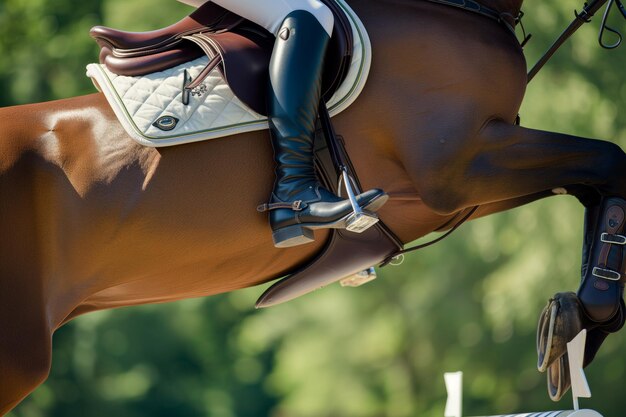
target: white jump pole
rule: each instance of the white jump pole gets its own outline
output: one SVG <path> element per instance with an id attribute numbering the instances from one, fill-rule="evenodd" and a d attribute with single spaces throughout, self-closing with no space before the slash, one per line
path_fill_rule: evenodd
<path id="1" fill-rule="evenodd" d="M 602 417 L 602 415 L 596 411 L 588 409 L 579 409 L 578 402 L 578 398 L 591 398 L 591 393 L 582 367 L 584 356 L 584 352 L 586 336 L 586 330 L 583 330 L 567 345 L 573 397 L 574 410 L 548 411 L 514 414 L 487 416 L 483 417 Z M 444 378 L 448 397 L 444 414 L 445 417 L 462 417 L 462 372 L 444 373 Z"/>
<path id="2" fill-rule="evenodd" d="M 602 417 L 602 415 L 595 411 L 587 409 L 577 410 L 555 411 L 538 412 L 530 413 L 512 414 L 493 416 L 485 416 L 488 417 Z"/>
<path id="3" fill-rule="evenodd" d="M 574 410 L 579 410 L 579 405 L 578 398 L 591 398 L 591 392 L 585 375 L 583 369 L 584 354 L 586 339 L 586 329 L 583 329 L 576 337 L 567 344 L 569 367 Z"/>
<path id="4" fill-rule="evenodd" d="M 564 411 L 542 411 L 535 413 L 509 414 L 503 414 L 495 416 L 484 416 L 487 417 L 602 417 L 602 415 L 596 411 L 590 410 L 568 410 Z"/>

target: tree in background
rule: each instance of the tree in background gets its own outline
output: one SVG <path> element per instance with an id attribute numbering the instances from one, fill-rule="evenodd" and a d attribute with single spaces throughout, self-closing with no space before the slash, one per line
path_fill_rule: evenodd
<path id="1" fill-rule="evenodd" d="M 90 314 L 77 319 L 55 333 L 53 369 L 49 380 L 9 415 L 13 417 L 64 416 L 299 416 L 442 416 L 445 397 L 442 375 L 444 371 L 465 370 L 465 411 L 474 415 L 570 407 L 567 399 L 555 406 L 546 396 L 544 376 L 535 370 L 534 336 L 537 317 L 548 297 L 560 290 L 578 288 L 583 211 L 571 197 L 557 197 L 468 224 L 447 240 L 408 257 L 401 266 L 381 269 L 379 280 L 358 289 L 328 288 L 290 303 L 262 311 L 253 311 L 253 303 L 263 288 L 254 288 L 229 294 L 162 305 L 135 307 Z M 3 0 L 0 4 L 0 105 L 9 105 L 62 98 L 96 91 L 84 74 L 85 64 L 97 60 L 97 46 L 88 36 L 89 27 L 100 23 L 135 31 L 163 27 L 188 13 L 189 8 L 170 0 L 33 1 Z M 597 24 L 583 28 L 530 86 L 521 114 L 523 125 L 608 139 L 626 146 L 626 120 L 617 118 L 626 98 L 623 69 L 626 65 L 626 48 L 607 53 L 595 44 Z M 608 416 L 619 415 L 626 406 L 626 398 L 618 395 L 624 376 L 624 332 L 609 337 L 588 373 L 594 397 L 590 404 Z M 525 52 L 532 63 L 571 18 L 576 2 L 527 2 L 525 24 L 535 35 Z"/>

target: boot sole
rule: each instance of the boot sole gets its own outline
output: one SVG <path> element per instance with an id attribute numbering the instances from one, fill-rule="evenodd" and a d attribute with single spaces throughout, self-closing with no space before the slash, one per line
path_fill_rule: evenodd
<path id="1" fill-rule="evenodd" d="M 306 224 L 306 223 L 289 226 L 274 231 L 272 235 L 274 246 L 278 248 L 287 248 L 313 242 L 315 240 L 313 230 L 330 228 L 341 229 L 347 229 L 354 232 L 359 233 L 363 232 L 379 221 L 374 212 L 381 208 L 388 200 L 388 194 L 383 194 L 377 197 L 364 207 L 364 216 L 357 220 L 359 226 L 355 227 L 349 222 L 354 213 L 351 213 L 335 221 L 327 223 L 316 223 Z"/>
<path id="2" fill-rule="evenodd" d="M 272 235 L 275 248 L 284 248 L 291 247 L 313 242 L 315 240 L 313 230 L 302 225 L 293 225 L 275 231 Z"/>

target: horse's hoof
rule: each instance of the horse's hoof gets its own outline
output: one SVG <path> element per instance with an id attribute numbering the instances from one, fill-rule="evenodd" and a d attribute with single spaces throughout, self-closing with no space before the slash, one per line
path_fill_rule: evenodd
<path id="1" fill-rule="evenodd" d="M 569 370 L 568 356 L 567 353 L 558 358 L 552 365 L 550 365 L 547 370 L 547 388 L 550 399 L 555 402 L 559 401 L 568 391 L 571 385 L 571 380 Z"/>
<path id="2" fill-rule="evenodd" d="M 574 292 L 565 292 L 563 293 L 558 293 L 551 299 L 541 313 L 538 324 L 536 341 L 537 347 L 538 360 L 537 367 L 540 372 L 545 372 L 553 363 L 567 352 L 567 343 L 571 341 L 583 328 L 581 320 L 579 300 Z"/>
<path id="3" fill-rule="evenodd" d="M 298 225 L 291 225 L 274 231 L 272 235 L 275 248 L 284 248 L 296 246 L 312 242 L 314 241 L 314 234 L 311 229 Z"/>

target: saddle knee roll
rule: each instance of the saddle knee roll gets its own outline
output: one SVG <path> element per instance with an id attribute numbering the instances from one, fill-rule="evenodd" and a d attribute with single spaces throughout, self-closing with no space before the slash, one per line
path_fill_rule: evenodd
<path id="1" fill-rule="evenodd" d="M 589 319 L 595 322 L 602 323 L 612 320 L 621 309 L 620 307 L 626 280 L 626 201 L 618 197 L 604 198 L 598 210 L 593 210 L 592 215 L 596 219 L 587 219 L 595 222 L 595 226 L 589 231 L 594 235 L 589 239 L 585 239 L 585 245 L 591 245 L 583 251 L 588 255 L 588 259 L 583 259 L 584 264 L 582 281 L 578 293 L 579 299 Z"/>

